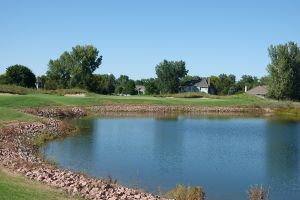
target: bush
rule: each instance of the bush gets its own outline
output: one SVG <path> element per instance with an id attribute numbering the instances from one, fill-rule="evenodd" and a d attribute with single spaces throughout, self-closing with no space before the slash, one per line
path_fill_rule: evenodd
<path id="1" fill-rule="evenodd" d="M 49 90 L 56 90 L 58 88 L 57 84 L 58 83 L 54 80 L 47 79 L 44 84 L 44 89 Z"/>
<path id="2" fill-rule="evenodd" d="M 29 68 L 21 65 L 15 65 L 8 67 L 6 70 L 6 75 L 7 83 L 12 84 L 13 84 L 24 87 L 34 88 L 35 86 L 36 78 L 35 76 Z"/>
<path id="3" fill-rule="evenodd" d="M 0 77 L 0 84 L 7 84 L 7 78 L 6 74 L 1 74 Z"/>
<path id="4" fill-rule="evenodd" d="M 267 200 L 271 199 L 269 197 L 269 190 L 264 188 L 263 186 L 259 186 L 255 185 L 257 186 L 251 186 L 248 190 L 248 194 L 249 200 Z"/>
<path id="5" fill-rule="evenodd" d="M 205 198 L 205 193 L 203 189 L 204 188 L 198 187 L 189 187 L 186 189 L 187 188 L 183 185 L 179 185 L 181 184 L 177 185 L 175 189 L 167 193 L 167 198 L 178 200 L 204 200 Z"/>

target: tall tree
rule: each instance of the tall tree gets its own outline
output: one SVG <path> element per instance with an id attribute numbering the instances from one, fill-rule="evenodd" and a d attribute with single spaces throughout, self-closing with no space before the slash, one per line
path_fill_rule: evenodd
<path id="1" fill-rule="evenodd" d="M 276 46 L 272 46 L 268 49 L 270 58 L 271 58 L 271 62 L 268 66 L 268 70 L 270 78 L 269 87 L 269 95 L 274 98 L 279 99 L 283 99 L 300 100 L 300 52 L 299 48 L 295 42 L 290 42 L 286 44 L 281 44 Z"/>
<path id="2" fill-rule="evenodd" d="M 269 85 L 270 80 L 270 76 L 264 76 L 260 78 L 259 81 L 259 85 Z"/>
<path id="3" fill-rule="evenodd" d="M 220 74 L 219 77 L 212 77 L 212 80 L 211 80 L 213 84 L 216 88 L 217 92 L 217 94 L 222 95 L 234 94 L 236 92 L 235 83 L 235 76 L 231 74 L 229 75 L 224 74 Z"/>
<path id="4" fill-rule="evenodd" d="M 124 75 L 119 75 L 121 76 L 117 79 L 116 84 L 115 92 L 119 94 L 128 94 L 132 95 L 137 94 L 137 91 L 135 89 L 135 81 L 131 80 L 128 76 Z"/>
<path id="5" fill-rule="evenodd" d="M 150 79 L 146 79 L 144 82 L 145 89 L 145 93 L 148 95 L 159 94 L 159 87 L 158 89 L 157 79 L 151 78 Z"/>
<path id="6" fill-rule="evenodd" d="M 135 81 L 134 81 L 130 79 L 126 84 L 124 89 L 123 92 L 124 94 L 128 94 L 133 95 L 137 94 L 136 88 Z"/>
<path id="7" fill-rule="evenodd" d="M 7 84 L 7 78 L 6 74 L 1 74 L 0 77 L 0 84 Z"/>
<path id="8" fill-rule="evenodd" d="M 177 93 L 180 85 L 180 81 L 188 72 L 188 70 L 186 70 L 185 62 L 183 61 L 170 61 L 164 60 L 164 61 L 157 65 L 156 68 L 156 73 L 157 77 L 158 85 L 159 88 L 162 93 Z"/>
<path id="9" fill-rule="evenodd" d="M 252 89 L 252 88 L 257 86 L 259 85 L 259 81 L 257 77 L 255 76 L 247 75 L 243 75 L 239 81 L 238 81 L 236 85 L 237 91 L 244 91 L 246 85 L 247 87 L 247 89 Z"/>
<path id="10" fill-rule="evenodd" d="M 34 74 L 28 67 L 21 65 L 15 65 L 8 67 L 6 70 L 6 80 L 8 84 L 13 84 L 18 85 L 24 87 L 31 87 L 31 88 L 35 87 L 36 78 Z"/>
<path id="11" fill-rule="evenodd" d="M 91 45 L 81 46 L 72 47 L 72 51 L 68 52 L 64 52 L 58 59 L 49 61 L 47 75 L 51 80 L 55 80 L 60 88 L 67 88 L 74 87 L 87 88 L 87 83 L 95 70 L 101 65 L 102 59 L 102 55 L 99 56 L 99 51 L 95 47 Z"/>
<path id="12" fill-rule="evenodd" d="M 198 76 L 193 76 L 187 75 L 183 77 L 180 81 L 180 86 L 182 86 L 186 85 L 189 81 L 193 81 L 196 80 L 200 81 L 202 79 Z"/>
<path id="13" fill-rule="evenodd" d="M 89 91 L 101 94 L 111 94 L 114 92 L 116 83 L 114 75 L 110 75 L 106 74 L 102 75 L 97 74 L 91 76 L 87 84 L 87 88 Z"/>

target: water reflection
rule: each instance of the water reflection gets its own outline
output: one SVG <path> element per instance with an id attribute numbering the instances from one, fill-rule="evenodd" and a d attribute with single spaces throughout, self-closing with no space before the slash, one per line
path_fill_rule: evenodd
<path id="1" fill-rule="evenodd" d="M 299 158 L 300 138 L 299 140 L 300 128 L 299 123 L 289 122 L 271 121 L 267 123 L 266 142 L 266 166 L 267 182 L 272 186 L 274 190 L 281 191 L 289 194 L 292 190 L 298 190 L 299 195 L 300 184 L 299 186 Z"/>
<path id="2" fill-rule="evenodd" d="M 173 118 L 167 120 L 164 118 L 163 120 L 159 120 L 154 123 L 155 129 L 153 133 L 153 140 L 152 144 L 153 148 L 153 158 L 155 158 L 157 169 L 156 168 L 158 175 L 157 177 L 159 185 L 163 181 L 168 177 L 172 177 L 173 183 L 180 183 L 180 177 L 183 172 L 183 148 L 184 138 L 182 130 L 182 126 L 180 122 Z"/>

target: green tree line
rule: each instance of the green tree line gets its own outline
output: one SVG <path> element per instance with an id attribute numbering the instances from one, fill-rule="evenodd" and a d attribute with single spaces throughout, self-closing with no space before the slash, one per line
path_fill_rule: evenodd
<path id="1" fill-rule="evenodd" d="M 192 81 L 200 81 L 202 77 L 189 75 L 185 61 L 172 61 L 164 60 L 155 66 L 156 78 L 144 79 L 134 81 L 126 75 L 122 75 L 117 78 L 111 74 L 94 74 L 95 70 L 99 68 L 103 59 L 97 48 L 91 45 L 79 46 L 72 47 L 71 51 L 66 51 L 58 58 L 49 61 L 47 73 L 37 78 L 28 67 L 21 65 L 14 65 L 7 68 L 5 74 L 0 75 L 0 84 L 11 84 L 33 88 L 38 83 L 40 88 L 49 90 L 75 88 L 79 88 L 101 94 L 128 94 L 133 95 L 137 94 L 136 85 L 141 85 L 145 87 L 146 94 L 150 95 L 157 94 L 176 93 L 180 92 L 180 87 L 185 85 Z M 292 41 L 286 44 L 271 45 L 268 50 L 271 61 L 267 67 L 268 75 L 260 78 L 249 75 L 243 75 L 237 82 L 235 74 L 224 74 L 210 76 L 210 83 L 215 89 L 217 95 L 230 95 L 244 92 L 245 86 L 250 89 L 260 85 L 264 85 L 268 86 L 268 97 L 282 100 L 286 99 L 300 101 L 300 51 L 298 45 Z"/>

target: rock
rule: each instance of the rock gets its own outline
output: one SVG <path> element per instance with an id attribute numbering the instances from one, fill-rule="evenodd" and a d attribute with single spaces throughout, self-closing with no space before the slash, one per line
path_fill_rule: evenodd
<path id="1" fill-rule="evenodd" d="M 91 195 L 95 195 L 99 192 L 99 188 L 92 188 L 89 193 Z"/>

